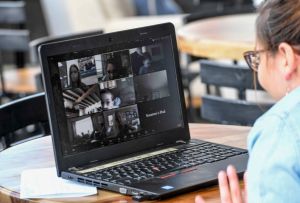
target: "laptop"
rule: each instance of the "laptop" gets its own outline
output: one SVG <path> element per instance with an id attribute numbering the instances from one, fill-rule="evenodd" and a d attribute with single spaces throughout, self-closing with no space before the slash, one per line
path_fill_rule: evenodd
<path id="1" fill-rule="evenodd" d="M 193 139 L 190 138 L 181 80 L 174 26 L 170 23 L 156 25 L 111 33 L 90 36 L 42 45 L 39 50 L 42 66 L 48 112 L 53 141 L 57 173 L 62 178 L 131 196 L 138 201 L 164 198 L 198 188 L 204 187 L 217 183 L 217 173 L 221 170 L 225 170 L 228 164 L 234 165 L 240 175 L 246 170 L 248 155 L 246 150 Z"/>

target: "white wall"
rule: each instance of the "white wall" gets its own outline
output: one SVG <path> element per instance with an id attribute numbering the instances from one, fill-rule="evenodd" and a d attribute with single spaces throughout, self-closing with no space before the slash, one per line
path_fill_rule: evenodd
<path id="1" fill-rule="evenodd" d="M 138 17 L 134 17 L 135 11 L 131 0 L 40 0 L 45 14 L 45 18 L 49 32 L 49 35 L 55 36 L 88 31 L 99 30 L 103 30 L 104 32 L 108 32 L 121 30 L 144 26 L 167 22 L 173 22 L 176 28 L 180 27 L 182 24 L 183 15 L 148 16 Z"/>
<path id="2" fill-rule="evenodd" d="M 54 36 L 86 31 L 96 30 L 103 29 L 106 19 L 102 11 L 101 12 L 100 0 L 40 0 L 44 11 L 49 34 Z"/>

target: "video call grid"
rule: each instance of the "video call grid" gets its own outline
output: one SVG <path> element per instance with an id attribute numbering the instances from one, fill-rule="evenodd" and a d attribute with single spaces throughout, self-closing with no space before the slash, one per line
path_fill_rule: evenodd
<path id="1" fill-rule="evenodd" d="M 163 69 L 164 64 L 160 62 L 164 60 L 160 46 L 151 48 L 151 55 L 147 51 L 148 47 L 144 47 L 96 55 L 58 63 L 62 88 L 64 89 L 64 96 L 66 112 L 71 130 L 74 134 L 73 151 L 79 151 L 83 150 L 83 145 L 89 145 L 91 149 L 93 144 L 97 142 L 97 140 L 101 140 L 101 145 L 105 145 L 117 143 L 126 140 L 134 139 L 138 134 L 139 136 L 143 133 L 135 133 L 142 130 L 138 113 L 137 103 L 154 100 L 169 96 L 166 70 Z M 134 80 L 149 75 L 150 82 L 153 82 L 155 78 L 151 78 L 151 74 L 156 77 L 159 73 L 166 82 L 165 93 L 161 95 L 159 91 L 154 92 L 151 96 L 139 96 L 139 102 L 136 97 L 140 93 L 136 91 Z M 72 100 L 72 96 L 79 97 L 80 104 L 77 107 L 78 109 L 93 106 L 93 108 L 84 108 L 89 110 L 81 115 L 76 114 L 76 109 L 68 109 L 68 100 Z M 123 84 L 127 87 L 115 92 L 119 92 L 119 97 L 114 97 L 114 92 L 109 90 L 117 89 Z M 133 119 L 129 119 L 131 123 L 124 121 L 124 115 L 134 115 Z M 123 117 L 123 127 L 116 129 L 116 122 L 120 123 L 121 117 Z M 131 110 L 119 114 L 119 111 L 122 107 L 126 109 L 126 106 Z M 118 137 L 119 132 L 125 134 L 124 140 Z M 91 129 L 85 132 L 77 133 L 78 129 Z M 87 94 L 90 97 L 83 100 L 82 95 Z M 77 77 L 76 79 L 74 64 L 77 65 Z M 84 120 L 80 123 L 80 120 L 72 121 L 74 117 Z M 100 120 L 95 119 L 93 115 L 99 115 Z M 103 135 L 110 139 L 105 143 Z M 76 139 L 77 141 L 77 146 L 82 149 L 76 150 Z M 85 128 L 81 127 L 82 123 L 86 123 Z M 121 105 L 121 98 L 126 105 Z M 78 145 L 78 140 L 85 140 L 80 142 Z M 100 133 L 94 134 L 95 130 Z M 91 117 L 84 117 L 89 114 Z M 123 98 L 125 94 L 128 98 Z M 103 129 L 107 130 L 103 134 Z M 155 67 L 150 63 L 154 63 Z M 101 100 L 101 106 L 99 103 Z"/>

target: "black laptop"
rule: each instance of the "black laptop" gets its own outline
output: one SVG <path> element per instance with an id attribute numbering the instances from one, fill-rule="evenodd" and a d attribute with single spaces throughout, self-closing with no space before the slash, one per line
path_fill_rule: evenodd
<path id="1" fill-rule="evenodd" d="M 175 32 L 172 23 L 162 24 L 112 33 L 97 35 L 43 45 L 39 48 L 42 63 L 44 82 L 58 176 L 66 179 L 133 196 L 137 200 L 155 199 L 163 198 L 197 188 L 217 183 L 217 173 L 231 164 L 235 166 L 239 174 L 245 171 L 248 157 L 247 150 L 191 139 L 187 121 L 178 58 Z"/>

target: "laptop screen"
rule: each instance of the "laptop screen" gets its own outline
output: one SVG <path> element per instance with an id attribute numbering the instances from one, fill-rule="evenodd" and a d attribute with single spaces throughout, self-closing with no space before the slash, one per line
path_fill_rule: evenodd
<path id="1" fill-rule="evenodd" d="M 62 151 L 64 155 L 71 155 L 125 142 L 177 128 L 183 127 L 184 124 L 180 107 L 180 98 L 178 90 L 178 86 L 171 37 L 169 36 L 140 40 L 136 42 L 131 41 L 126 43 L 118 44 L 108 47 L 100 47 L 96 49 L 64 54 L 56 56 L 50 57 L 50 69 L 55 69 L 59 76 L 58 88 L 54 88 L 56 100 L 60 100 L 63 107 L 64 112 L 60 112 L 65 118 L 61 125 L 66 127 L 64 133 L 60 135 L 62 142 Z"/>

